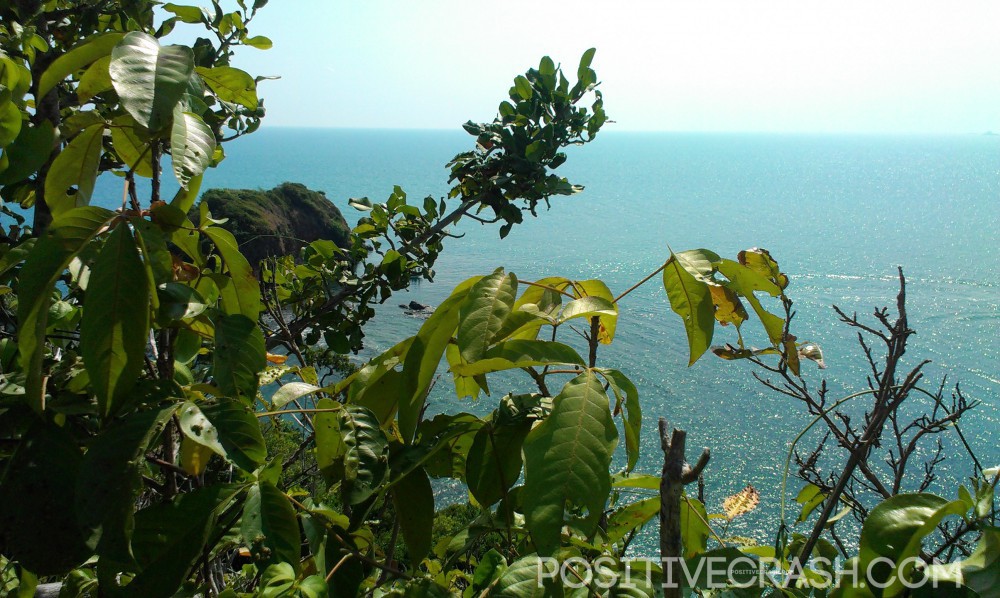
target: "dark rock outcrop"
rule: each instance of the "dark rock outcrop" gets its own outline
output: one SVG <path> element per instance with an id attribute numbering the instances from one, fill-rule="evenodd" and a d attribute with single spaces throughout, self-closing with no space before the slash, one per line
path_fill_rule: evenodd
<path id="1" fill-rule="evenodd" d="M 321 239 L 333 240 L 339 247 L 348 247 L 350 228 L 340 211 L 323 193 L 311 190 L 301 184 L 286 182 L 268 191 L 243 189 L 211 189 L 202 195 L 201 202 L 207 202 L 213 218 L 227 218 L 228 222 L 221 226 L 233 233 L 241 250 L 251 264 L 255 266 L 266 257 L 293 254 L 310 242 Z M 192 210 L 191 217 L 197 220 L 199 209 L 197 205 Z"/>

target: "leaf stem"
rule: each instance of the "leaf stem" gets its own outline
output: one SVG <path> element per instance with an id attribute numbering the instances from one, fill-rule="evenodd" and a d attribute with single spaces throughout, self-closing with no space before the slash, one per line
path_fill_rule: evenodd
<path id="1" fill-rule="evenodd" d="M 662 272 L 670 260 L 668 259 L 665 263 L 658 268 L 615 298 L 612 302 L 614 304 L 623 298 L 661 272 Z"/>

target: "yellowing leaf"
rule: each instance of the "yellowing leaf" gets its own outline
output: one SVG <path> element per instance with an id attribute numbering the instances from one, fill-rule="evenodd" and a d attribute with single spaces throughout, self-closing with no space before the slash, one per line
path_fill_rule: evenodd
<path id="1" fill-rule="evenodd" d="M 181 466 L 189 475 L 200 475 L 204 472 L 213 453 L 212 449 L 200 444 L 185 436 L 181 440 L 180 461 Z"/>
<path id="2" fill-rule="evenodd" d="M 708 287 L 711 295 L 712 301 L 715 306 L 715 319 L 724 326 L 733 324 L 738 328 L 748 317 L 747 312 L 735 292 L 726 287 L 713 285 Z"/>
<path id="3" fill-rule="evenodd" d="M 744 489 L 739 492 L 724 499 L 723 504 L 723 508 L 727 518 L 731 520 L 738 516 L 751 512 L 758 506 L 760 499 L 759 493 L 752 485 L 748 484 Z"/>
<path id="4" fill-rule="evenodd" d="M 289 357 L 286 355 L 280 355 L 269 353 L 266 354 L 266 358 L 268 362 L 280 365 L 285 363 Z"/>

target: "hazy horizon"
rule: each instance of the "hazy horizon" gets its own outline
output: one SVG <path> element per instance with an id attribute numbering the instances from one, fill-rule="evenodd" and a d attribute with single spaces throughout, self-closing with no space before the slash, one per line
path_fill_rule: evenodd
<path id="1" fill-rule="evenodd" d="M 832 5 L 786 0 L 721 0 L 708 4 L 637 1 L 611 7 L 593 0 L 564 3 L 534 3 L 516 0 L 501 5 L 444 0 L 429 4 L 374 0 L 361 4 L 307 0 L 269 2 L 250 26 L 251 35 L 266 35 L 275 42 L 272 50 L 239 49 L 233 63 L 253 74 L 281 76 L 259 84 L 272 126 L 447 129 L 469 120 L 491 120 L 514 78 L 548 54 L 574 77 L 578 58 L 589 46 L 598 48 L 593 65 L 602 82 L 608 114 L 622 131 L 975 134 L 1000 130 L 1000 40 L 995 26 L 1000 20 L 1000 1 L 976 0 L 950 5 L 924 0 L 846 1 Z M 178 26 L 179 37 L 198 33 L 196 26 Z"/>

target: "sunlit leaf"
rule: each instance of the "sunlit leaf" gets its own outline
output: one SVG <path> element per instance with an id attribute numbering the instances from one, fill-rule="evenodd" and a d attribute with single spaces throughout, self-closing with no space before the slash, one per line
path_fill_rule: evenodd
<path id="1" fill-rule="evenodd" d="M 143 32 L 134 31 L 126 35 L 112 50 L 109 71 L 112 82 L 123 106 L 141 125 L 152 131 L 160 131 L 170 122 L 174 109 L 186 91 L 194 68 L 193 54 L 190 48 L 183 46 L 161 46 L 156 38 Z"/>
<path id="2" fill-rule="evenodd" d="M 595 373 L 587 371 L 566 384 L 554 401 L 551 414 L 531 431 L 524 442 L 525 468 L 525 482 L 521 497 L 527 522 L 539 554 L 548 555 L 560 544 L 560 531 L 564 524 L 565 511 L 572 506 L 583 509 L 581 527 L 588 534 L 598 522 L 609 494 L 611 481 L 608 469 L 618 440 L 617 430 L 612 419 L 608 398 Z"/>
<path id="3" fill-rule="evenodd" d="M 727 497 L 723 501 L 723 508 L 728 519 L 733 519 L 738 516 L 748 513 L 756 509 L 760 500 L 760 494 L 753 486 L 748 484 L 743 490 Z"/>

